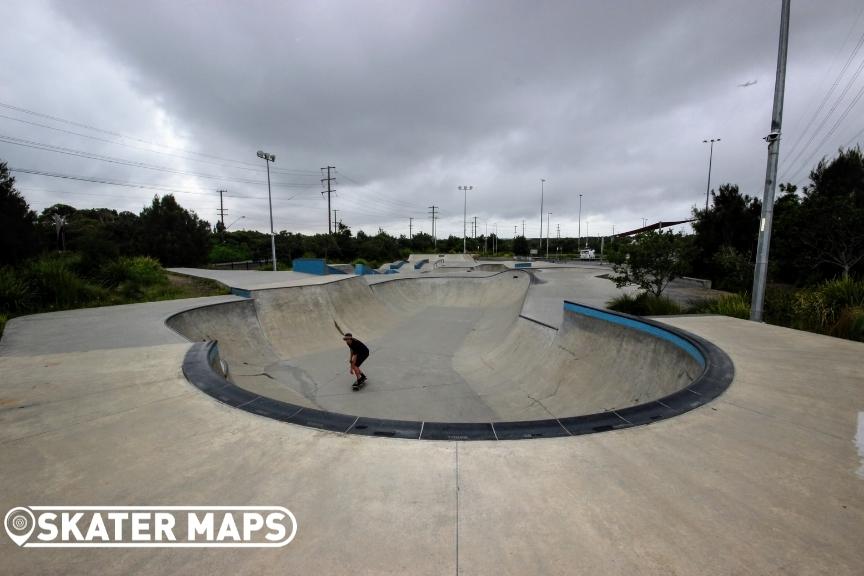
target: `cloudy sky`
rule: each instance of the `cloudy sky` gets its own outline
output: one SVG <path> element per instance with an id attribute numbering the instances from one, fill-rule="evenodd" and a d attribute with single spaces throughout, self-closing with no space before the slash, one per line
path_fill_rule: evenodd
<path id="1" fill-rule="evenodd" d="M 736 182 L 745 193 L 762 196 L 777 54 L 781 0 L 671 1 L 350 0 L 264 1 L 173 0 L 169 1 L 3 0 L 4 32 L 0 39 L 0 158 L 14 168 L 19 189 L 37 212 L 55 203 L 138 211 L 157 194 L 173 193 L 182 204 L 215 225 L 221 188 L 230 228 L 269 230 L 265 164 L 255 156 L 260 148 L 277 156 L 271 172 L 275 230 L 326 232 L 327 210 L 320 167 L 334 166 L 337 217 L 352 229 L 407 234 L 411 217 L 414 231 L 431 232 L 428 206 L 439 207 L 438 237 L 462 234 L 463 194 L 457 187 L 469 184 L 467 217 L 509 238 L 516 229 L 536 238 L 540 227 L 541 178 L 553 235 L 577 236 L 581 196 L 581 232 L 593 235 L 636 228 L 647 221 L 686 219 L 705 199 L 709 153 L 705 139 L 716 138 L 711 183 Z M 803 184 L 814 162 L 864 138 L 864 20 L 861 0 L 793 0 L 780 179 Z"/>

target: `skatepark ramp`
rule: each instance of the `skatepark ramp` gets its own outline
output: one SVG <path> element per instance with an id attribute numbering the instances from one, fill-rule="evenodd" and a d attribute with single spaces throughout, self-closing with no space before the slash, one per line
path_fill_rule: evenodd
<path id="1" fill-rule="evenodd" d="M 226 403 L 281 420 L 355 434 L 431 439 L 507 439 L 574 435 L 653 422 L 699 406 L 719 395 L 731 381 L 733 370 L 727 355 L 706 341 L 650 321 L 566 302 L 561 327 L 547 326 L 520 315 L 531 279 L 527 273 L 510 270 L 500 273 L 418 278 L 354 277 L 323 284 L 252 291 L 250 299 L 192 309 L 167 319 L 168 326 L 198 344 L 191 349 L 183 370 L 197 387 Z M 373 351 L 363 368 L 370 380 L 362 392 L 352 392 L 342 332 L 351 332 Z"/>

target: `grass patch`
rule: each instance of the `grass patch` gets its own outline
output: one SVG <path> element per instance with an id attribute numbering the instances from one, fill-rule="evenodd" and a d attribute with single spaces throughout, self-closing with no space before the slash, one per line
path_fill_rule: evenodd
<path id="1" fill-rule="evenodd" d="M 642 292 L 635 296 L 627 294 L 623 294 L 615 298 L 607 303 L 607 307 L 611 310 L 639 316 L 655 316 L 681 314 L 683 310 L 678 304 L 666 297 L 662 296 L 658 297 L 646 292 Z"/>
<path id="2" fill-rule="evenodd" d="M 715 299 L 705 300 L 688 309 L 688 313 L 716 314 L 721 315 L 744 319 L 748 319 L 750 315 L 750 300 L 748 296 L 744 294 L 728 294 Z"/>

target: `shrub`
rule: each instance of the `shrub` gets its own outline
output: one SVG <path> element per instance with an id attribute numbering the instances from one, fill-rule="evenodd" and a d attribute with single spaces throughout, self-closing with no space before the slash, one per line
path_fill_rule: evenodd
<path id="1" fill-rule="evenodd" d="M 99 272 L 99 279 L 102 286 L 115 289 L 124 300 L 135 300 L 143 298 L 154 287 L 164 287 L 168 285 L 168 279 L 166 273 L 157 260 L 150 257 L 139 256 L 130 258 L 122 257 L 111 261 L 102 266 Z"/>
<path id="2" fill-rule="evenodd" d="M 251 259 L 251 254 L 249 250 L 246 246 L 239 246 L 227 244 L 217 244 L 211 248 L 208 258 L 209 263 L 214 263 L 237 262 L 246 261 Z"/>
<path id="3" fill-rule="evenodd" d="M 697 313 L 717 314 L 727 316 L 744 319 L 748 319 L 750 314 L 750 298 L 745 294 L 728 294 L 715 299 L 706 300 L 691 308 L 690 312 Z"/>
<path id="4" fill-rule="evenodd" d="M 77 275 L 73 267 L 76 262 L 75 258 L 65 257 L 43 257 L 28 264 L 24 270 L 24 277 L 32 292 L 33 299 L 40 309 L 47 310 L 55 310 L 107 303 L 108 295 L 105 290 L 89 283 Z"/>
<path id="5" fill-rule="evenodd" d="M 25 280 L 16 269 L 9 267 L 4 267 L 0 269 L 0 311 L 8 313 L 21 312 L 26 310 L 32 301 L 30 288 Z"/>
<path id="6" fill-rule="evenodd" d="M 794 298 L 792 327 L 852 339 L 860 339 L 864 322 L 864 282 L 848 278 L 844 278 L 822 282 L 814 287 L 796 292 Z"/>
<path id="7" fill-rule="evenodd" d="M 642 316 L 654 316 L 675 314 L 679 314 L 683 311 L 678 304 L 666 297 L 658 296 L 644 292 L 634 296 L 627 294 L 623 294 L 610 301 L 607 305 L 609 309 L 630 314 Z"/>

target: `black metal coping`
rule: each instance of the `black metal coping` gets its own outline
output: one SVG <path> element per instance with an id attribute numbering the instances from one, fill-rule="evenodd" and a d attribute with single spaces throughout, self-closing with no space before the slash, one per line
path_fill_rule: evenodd
<path id="1" fill-rule="evenodd" d="M 727 354 L 710 342 L 686 331 L 643 318 L 596 308 L 594 310 L 643 323 L 671 333 L 688 342 L 701 353 L 705 361 L 703 372 L 689 385 L 668 396 L 631 407 L 599 413 L 556 419 L 497 422 L 425 422 L 382 419 L 335 413 L 300 406 L 255 394 L 232 383 L 221 373 L 217 341 L 198 342 L 187 352 L 183 364 L 184 375 L 196 387 L 224 404 L 255 414 L 281 421 L 341 433 L 377 437 L 453 441 L 486 440 L 496 441 L 574 436 L 645 425 L 676 416 L 708 403 L 723 393 L 730 385 L 734 376 L 734 366 Z"/>

